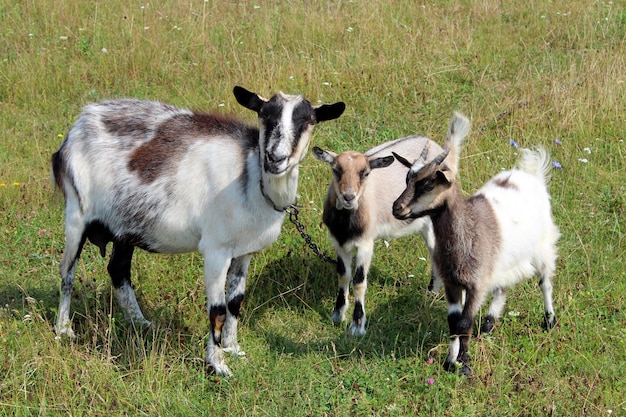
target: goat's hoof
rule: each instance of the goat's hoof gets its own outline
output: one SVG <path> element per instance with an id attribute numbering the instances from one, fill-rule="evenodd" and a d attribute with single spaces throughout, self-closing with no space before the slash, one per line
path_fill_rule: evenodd
<path id="1" fill-rule="evenodd" d="M 360 324 L 359 324 L 352 322 L 349 328 L 349 331 L 350 335 L 355 336 L 362 336 L 366 334 L 365 325 L 364 321 Z"/>
<path id="2" fill-rule="evenodd" d="M 233 356 L 244 357 L 246 356 L 246 353 L 238 346 L 234 346 L 232 347 L 227 347 L 223 348 L 223 350 L 225 353 L 229 353 Z"/>
<path id="3" fill-rule="evenodd" d="M 209 367 L 208 370 L 213 371 L 216 375 L 226 377 L 232 377 L 233 375 L 227 365 L 223 364 L 208 364 Z"/>
<path id="4" fill-rule="evenodd" d="M 213 345 L 209 345 L 207 349 L 207 353 L 205 357 L 205 361 L 209 368 L 213 370 L 216 375 L 228 377 L 232 376 L 232 373 L 224 361 L 223 349 L 218 346 Z"/>
<path id="5" fill-rule="evenodd" d="M 544 318 L 544 322 L 543 327 L 545 330 L 549 330 L 555 327 L 556 323 L 556 317 L 554 313 L 545 313 Z"/>
<path id="6" fill-rule="evenodd" d="M 447 359 L 444 363 L 444 369 L 451 373 L 455 373 L 459 375 L 467 376 L 471 375 L 471 369 L 467 363 L 456 361 L 457 362 L 452 362 Z"/>
<path id="7" fill-rule="evenodd" d="M 55 340 L 60 340 L 64 338 L 72 340 L 76 338 L 75 334 L 70 324 L 67 324 L 62 327 L 58 328 L 55 329 L 56 337 L 55 335 Z"/>
<path id="8" fill-rule="evenodd" d="M 345 319 L 345 315 L 339 310 L 334 310 L 331 316 L 331 319 L 334 324 L 337 325 L 344 321 Z"/>
<path id="9" fill-rule="evenodd" d="M 486 316 L 483 323 L 481 327 L 481 333 L 487 334 L 492 332 L 495 327 L 495 320 L 493 316 Z"/>

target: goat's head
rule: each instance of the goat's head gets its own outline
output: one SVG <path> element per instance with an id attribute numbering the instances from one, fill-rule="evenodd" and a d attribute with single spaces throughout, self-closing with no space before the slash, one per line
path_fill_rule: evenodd
<path id="1" fill-rule="evenodd" d="M 361 153 L 354 151 L 346 151 L 339 154 L 324 150 L 318 147 L 314 147 L 313 152 L 316 158 L 331 165 L 333 176 L 332 182 L 334 191 L 337 197 L 336 204 L 337 209 L 357 210 L 359 206 L 359 200 L 366 186 L 366 180 L 372 169 L 382 168 L 391 165 L 394 160 L 393 156 L 380 157 L 378 158 L 368 157 Z"/>
<path id="2" fill-rule="evenodd" d="M 455 180 L 454 172 L 448 167 L 444 161 L 449 151 L 446 150 L 428 163 L 424 164 L 419 160 L 414 163 L 411 163 L 401 156 L 394 153 L 393 154 L 398 161 L 409 168 L 406 179 L 407 186 L 405 190 L 396 200 L 393 205 L 393 215 L 399 219 L 408 219 L 422 217 L 427 215 L 435 211 L 445 203 L 447 191 L 452 187 Z"/>
<path id="3" fill-rule="evenodd" d="M 345 104 L 341 102 L 328 105 L 312 106 L 310 102 L 299 95 L 290 95 L 279 92 L 268 100 L 237 85 L 233 91 L 238 102 L 245 107 L 258 113 L 259 121 L 260 156 L 264 172 L 277 176 L 282 176 L 300 163 L 307 151 L 313 128 L 317 123 L 338 118 L 345 109 Z"/>

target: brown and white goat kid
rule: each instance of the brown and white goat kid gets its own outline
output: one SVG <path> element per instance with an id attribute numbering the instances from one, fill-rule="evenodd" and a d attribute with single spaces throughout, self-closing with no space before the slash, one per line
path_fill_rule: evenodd
<path id="1" fill-rule="evenodd" d="M 220 375 L 232 375 L 223 358 L 223 350 L 243 355 L 237 340 L 237 320 L 244 295 L 248 268 L 252 254 L 269 246 L 278 238 L 284 218 L 284 208 L 294 202 L 297 189 L 299 164 L 306 154 L 314 124 L 339 117 L 346 107 L 342 102 L 314 107 L 301 96 L 279 93 L 267 100 L 241 87 L 235 87 L 233 93 L 239 104 L 258 113 L 259 129 L 234 119 L 214 114 L 201 114 L 156 102 L 127 99 L 114 100 L 86 106 L 59 149 L 52 157 L 53 176 L 65 196 L 66 208 L 65 219 L 66 245 L 60 265 L 61 297 L 56 326 L 57 334 L 73 337 L 70 315 L 70 303 L 77 260 L 87 238 L 98 247 L 103 257 L 109 242 L 114 243 L 108 269 L 119 304 L 128 320 L 143 326 L 150 325 L 141 312 L 131 285 L 131 262 L 135 246 L 156 253 L 180 253 L 198 250 L 204 257 L 204 275 L 210 331 L 205 361 Z"/>
<path id="2" fill-rule="evenodd" d="M 428 164 L 412 164 L 396 154 L 397 159 L 410 168 L 406 181 L 406 189 L 393 204 L 393 214 L 399 219 L 409 219 L 429 216 L 433 223 L 436 243 L 433 255 L 433 268 L 443 281 L 448 308 L 448 319 L 450 334 L 450 348 L 445 364 L 446 369 L 453 371 L 458 367 L 461 374 L 470 374 L 468 347 L 474 319 L 489 292 L 493 298 L 482 327 L 482 332 L 490 332 L 501 315 L 506 299 L 505 289 L 538 273 L 544 304 L 544 321 L 546 328 L 554 327 L 556 319 L 552 303 L 552 279 L 555 269 L 559 231 L 552 218 L 550 200 L 547 188 L 551 166 L 549 155 L 542 147 L 535 151 L 522 150 L 517 168 L 497 174 L 472 196 L 467 199 L 463 197 L 456 177 L 462 138 L 456 131 L 469 128 L 469 120 L 457 113 L 454 117 L 445 145 L 446 150 Z"/>
<path id="3" fill-rule="evenodd" d="M 392 205 L 394 200 L 404 189 L 403 180 L 406 175 L 406 170 L 400 163 L 395 163 L 391 152 L 399 152 L 421 162 L 429 161 L 428 155 L 437 155 L 443 150 L 440 146 L 426 137 L 418 136 L 410 136 L 379 145 L 363 154 L 355 151 L 348 151 L 338 154 L 313 147 L 315 157 L 331 166 L 333 175 L 324 204 L 323 220 L 329 231 L 329 235 L 337 254 L 338 292 L 335 306 L 331 318 L 336 323 L 343 321 L 349 305 L 349 287 L 352 280 L 355 302 L 352 321 L 349 330 L 352 335 L 363 335 L 366 331 L 365 297 L 367 286 L 367 278 L 374 251 L 375 240 L 396 238 L 420 232 L 430 253 L 434 248 L 434 236 L 431 221 L 427 218 L 412 220 L 398 220 L 392 214 Z M 356 252 L 355 275 L 352 279 L 352 252 Z M 432 279 L 428 289 L 440 285 Z"/>

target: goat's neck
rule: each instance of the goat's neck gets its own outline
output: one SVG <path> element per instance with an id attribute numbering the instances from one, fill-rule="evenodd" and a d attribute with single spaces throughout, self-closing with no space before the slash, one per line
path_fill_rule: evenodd
<path id="1" fill-rule="evenodd" d="M 268 204 L 272 204 L 277 211 L 282 211 L 290 205 L 295 203 L 298 183 L 299 171 L 299 166 L 294 166 L 284 175 L 279 177 L 267 175 L 264 171 L 261 176 L 261 191 L 266 199 L 268 200 Z"/>
<path id="2" fill-rule="evenodd" d="M 463 234 L 467 229 L 467 223 L 472 221 L 471 204 L 468 200 L 464 198 L 458 184 L 454 183 L 448 192 L 447 197 L 440 208 L 432 213 L 430 217 L 433 224 L 436 240 L 444 239 L 447 241 L 456 241 L 456 236 Z"/>

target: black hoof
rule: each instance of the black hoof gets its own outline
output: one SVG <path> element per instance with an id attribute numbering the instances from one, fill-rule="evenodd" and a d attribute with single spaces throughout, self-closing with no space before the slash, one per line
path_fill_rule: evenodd
<path id="1" fill-rule="evenodd" d="M 555 327 L 556 323 L 556 318 L 555 314 L 545 313 L 544 318 L 544 322 L 543 327 L 545 330 L 549 330 Z"/>
<path id="2" fill-rule="evenodd" d="M 446 360 L 443 365 L 445 370 L 448 372 L 456 372 L 456 366 L 454 362 L 451 362 L 446 359 Z"/>
<path id="3" fill-rule="evenodd" d="M 451 362 L 447 360 L 444 363 L 444 369 L 449 372 L 459 374 L 457 375 L 467 376 L 471 375 L 471 369 L 467 363 L 457 362 Z"/>
<path id="4" fill-rule="evenodd" d="M 470 376 L 471 374 L 471 369 L 467 364 L 463 364 L 462 366 L 458 368 L 458 374 L 464 376 Z"/>
<path id="5" fill-rule="evenodd" d="M 484 321 L 481 327 L 481 333 L 485 333 L 486 334 L 491 333 L 495 327 L 495 320 L 492 316 L 488 316 L 486 317 L 485 317 Z"/>

